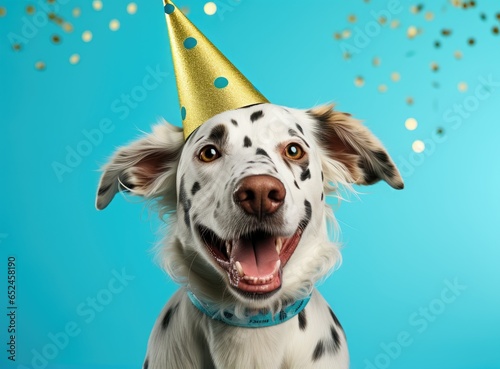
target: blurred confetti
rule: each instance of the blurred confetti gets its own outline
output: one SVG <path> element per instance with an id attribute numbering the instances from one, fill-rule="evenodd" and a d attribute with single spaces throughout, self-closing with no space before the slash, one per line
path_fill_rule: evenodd
<path id="1" fill-rule="evenodd" d="M 120 27 L 120 22 L 116 19 L 114 19 L 110 21 L 109 26 L 110 30 L 115 31 L 117 31 Z"/>
<path id="2" fill-rule="evenodd" d="M 91 41 L 93 37 L 92 32 L 87 30 L 82 33 L 82 40 L 85 42 L 89 42 Z"/>
<path id="3" fill-rule="evenodd" d="M 217 5 L 213 2 L 207 2 L 204 6 L 204 10 L 205 14 L 209 15 L 213 15 L 216 13 L 217 9 Z"/>
<path id="4" fill-rule="evenodd" d="M 131 15 L 136 14 L 137 10 L 137 4 L 132 2 L 127 5 L 127 13 Z"/>

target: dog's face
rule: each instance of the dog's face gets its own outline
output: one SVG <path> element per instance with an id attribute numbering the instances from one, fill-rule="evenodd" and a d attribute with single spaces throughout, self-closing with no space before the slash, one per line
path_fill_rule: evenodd
<path id="1" fill-rule="evenodd" d="M 216 301 L 227 298 L 256 308 L 282 300 L 298 298 L 309 293 L 315 282 L 329 271 L 338 259 L 337 246 L 327 241 L 325 195 L 337 186 L 351 183 L 370 184 L 384 178 L 394 188 L 403 188 L 401 177 L 382 145 L 368 130 L 345 114 L 333 111 L 331 106 L 305 111 L 285 108 L 270 104 L 260 104 L 222 113 L 207 121 L 184 142 L 181 131 L 165 123 L 155 128 L 153 134 L 118 151 L 106 167 L 98 190 L 97 207 L 102 210 L 109 203 L 116 192 L 124 189 L 149 198 L 159 198 L 159 203 L 168 210 L 176 209 L 171 230 L 172 235 L 164 254 L 166 266 L 175 279 L 184 279 L 197 294 Z"/>

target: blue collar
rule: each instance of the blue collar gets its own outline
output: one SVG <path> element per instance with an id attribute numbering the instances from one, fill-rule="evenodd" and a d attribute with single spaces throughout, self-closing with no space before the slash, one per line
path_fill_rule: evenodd
<path id="1" fill-rule="evenodd" d="M 282 308 L 282 310 L 273 316 L 271 312 L 260 311 L 254 315 L 248 315 L 242 318 L 236 317 L 232 312 L 226 311 L 221 312 L 221 311 L 199 300 L 191 291 L 187 291 L 187 295 L 195 307 L 203 313 L 212 319 L 220 321 L 229 325 L 248 328 L 258 328 L 272 326 L 280 324 L 294 317 L 298 314 L 305 308 L 311 297 L 310 295 L 304 299 L 298 300 Z"/>

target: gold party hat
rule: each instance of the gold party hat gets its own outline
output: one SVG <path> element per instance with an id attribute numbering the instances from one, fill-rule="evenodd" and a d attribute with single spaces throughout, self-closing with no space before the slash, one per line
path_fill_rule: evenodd
<path id="1" fill-rule="evenodd" d="M 186 140 L 190 134 L 207 120 L 222 112 L 268 101 L 234 66 L 184 15 L 170 0 L 164 0 L 164 7 L 169 35 L 181 111 L 182 122 L 184 129 L 184 136 Z"/>

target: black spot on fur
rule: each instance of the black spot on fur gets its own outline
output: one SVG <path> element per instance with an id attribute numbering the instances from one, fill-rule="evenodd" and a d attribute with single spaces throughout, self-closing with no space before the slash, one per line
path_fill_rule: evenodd
<path id="1" fill-rule="evenodd" d="M 266 151 L 260 148 L 257 148 L 256 153 L 256 155 L 263 155 L 269 158 L 270 158 L 270 157 Z"/>
<path id="2" fill-rule="evenodd" d="M 300 176 L 301 181 L 304 181 L 311 178 L 311 174 L 309 169 L 307 169 L 303 171 Z"/>
<path id="3" fill-rule="evenodd" d="M 200 184 L 198 183 L 200 182 L 195 182 L 192 187 L 191 192 L 192 195 L 194 196 L 201 188 Z"/>
<path id="4" fill-rule="evenodd" d="M 332 318 L 336 326 L 342 330 L 342 332 L 344 332 L 343 328 L 336 316 L 331 308 L 329 308 L 329 311 Z"/>
<path id="5" fill-rule="evenodd" d="M 324 197 L 324 193 L 322 193 L 321 196 L 321 201 L 323 201 Z"/>
<path id="6" fill-rule="evenodd" d="M 189 214 L 191 207 L 191 201 L 187 196 L 187 194 L 185 188 L 184 179 L 184 175 L 181 179 L 180 189 L 179 196 L 179 200 L 183 207 L 184 213 L 184 220 L 187 227 L 190 227 L 190 218 Z"/>
<path id="7" fill-rule="evenodd" d="M 236 120 L 232 119 L 231 118 L 231 122 L 234 126 L 238 126 L 238 122 Z"/>
<path id="8" fill-rule="evenodd" d="M 296 126 L 299 131 L 303 134 L 304 134 L 304 132 L 301 126 L 297 123 L 296 122 Z"/>
<path id="9" fill-rule="evenodd" d="M 245 136 L 244 139 L 244 147 L 250 147 L 252 146 L 252 142 L 248 136 Z"/>
<path id="10" fill-rule="evenodd" d="M 373 151 L 375 158 L 376 156 L 377 160 L 384 162 L 389 162 L 388 154 L 382 151 L 375 151 L 374 153 Z"/>
<path id="11" fill-rule="evenodd" d="M 309 221 L 311 218 L 312 214 L 312 210 L 311 203 L 307 200 L 305 200 L 304 203 L 305 208 L 306 212 L 306 219 Z"/>
<path id="12" fill-rule="evenodd" d="M 289 129 L 288 132 L 290 136 L 294 137 L 298 136 L 298 134 L 295 130 L 291 129 Z"/>
<path id="13" fill-rule="evenodd" d="M 324 355 L 325 351 L 325 347 L 323 341 L 319 340 L 314 350 L 312 358 L 315 363 L 317 361 Z"/>
<path id="14" fill-rule="evenodd" d="M 205 136 L 202 136 L 198 138 L 195 143 L 196 143 L 203 139 Z"/>
<path id="15" fill-rule="evenodd" d="M 262 109 L 251 114 L 250 119 L 252 123 L 253 123 L 264 116 Z"/>
<path id="16" fill-rule="evenodd" d="M 220 201 L 217 201 L 216 206 L 217 209 L 220 208 Z"/>
<path id="17" fill-rule="evenodd" d="M 220 124 L 220 125 L 215 126 L 210 133 L 209 138 L 209 139 L 213 141 L 220 147 L 222 147 L 225 143 L 227 139 L 227 133 L 226 128 L 224 125 Z"/>
<path id="18" fill-rule="evenodd" d="M 226 318 L 228 319 L 232 319 L 233 315 L 233 314 L 227 311 L 224 311 L 223 313 Z"/>
<path id="19" fill-rule="evenodd" d="M 146 358 L 144 363 L 143 365 L 143 369 L 148 369 L 149 365 L 149 361 L 148 358 Z"/>
<path id="20" fill-rule="evenodd" d="M 177 305 L 175 305 L 167 310 L 162 320 L 161 325 L 164 331 L 165 330 L 167 329 L 173 315 L 177 309 Z"/>
<path id="21" fill-rule="evenodd" d="M 300 188 L 296 180 L 294 180 L 294 183 L 297 188 L 300 189 Z"/>
<path id="22" fill-rule="evenodd" d="M 307 323 L 306 314 L 305 310 L 303 310 L 298 314 L 299 328 L 299 329 L 303 331 L 306 329 Z"/>
<path id="23" fill-rule="evenodd" d="M 324 174 L 322 170 L 321 173 L 321 180 L 324 181 Z"/>
<path id="24" fill-rule="evenodd" d="M 98 192 L 98 196 L 101 196 L 110 189 L 111 185 L 106 185 L 108 186 L 104 186 L 100 188 L 99 188 Z"/>
<path id="25" fill-rule="evenodd" d="M 341 343 L 340 337 L 334 326 L 332 325 L 330 328 L 331 335 L 333 342 L 333 353 L 336 353 L 340 349 Z"/>

